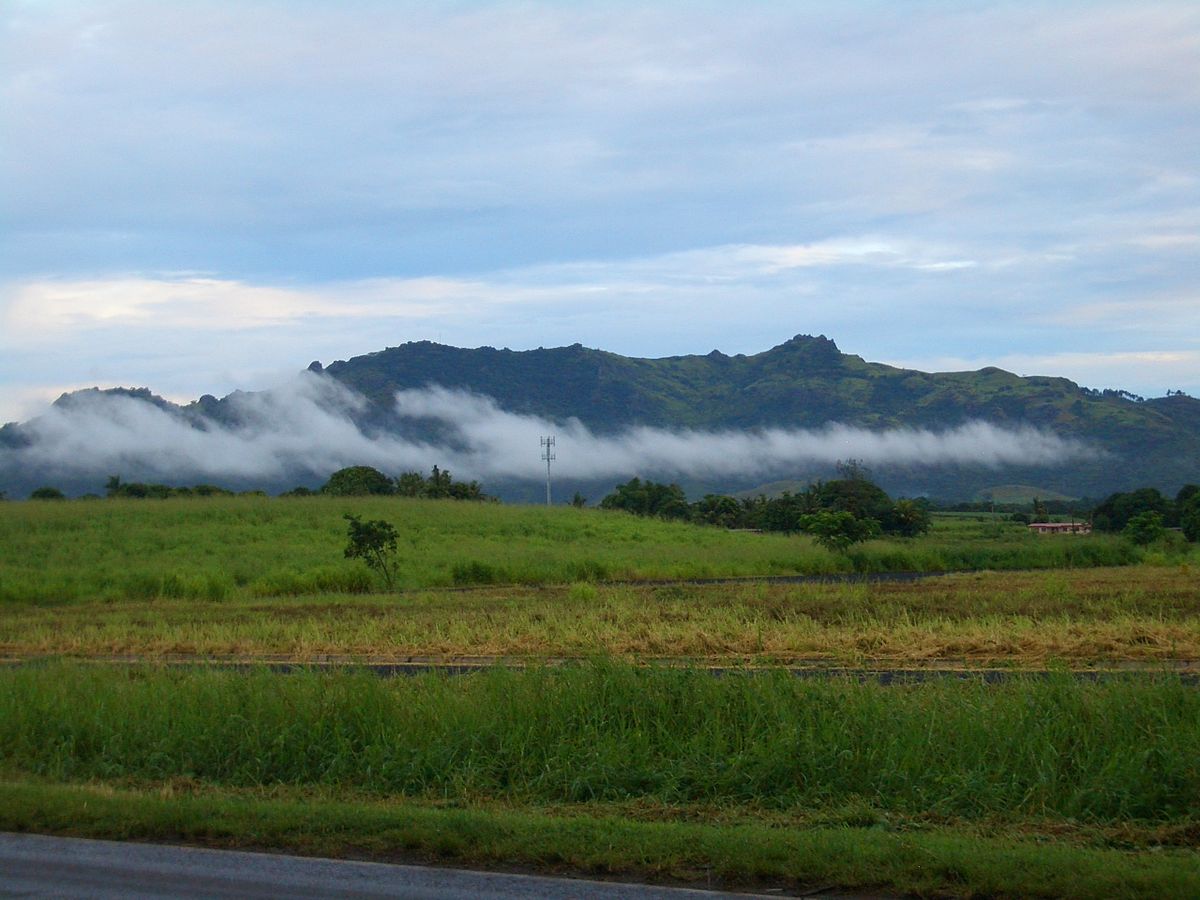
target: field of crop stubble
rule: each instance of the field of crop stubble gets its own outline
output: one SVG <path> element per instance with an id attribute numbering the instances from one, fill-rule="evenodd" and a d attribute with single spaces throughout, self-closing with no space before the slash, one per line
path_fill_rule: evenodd
<path id="1" fill-rule="evenodd" d="M 1114 537 L 1039 538 L 990 518 L 943 518 L 926 538 L 872 542 L 838 556 L 801 537 L 734 533 L 586 510 L 525 508 L 410 500 L 230 498 L 226 499 L 0 504 L 0 652 L 11 659 L 76 657 L 0 670 L 0 827 L 429 859 L 794 889 L 823 883 L 929 893 L 1047 896 L 1180 895 L 1200 893 L 1200 693 L 1177 674 L 1200 658 L 1200 590 L 1195 553 L 1138 549 Z M 409 658 L 505 662 L 459 678 L 436 674 L 388 681 L 345 670 L 293 674 L 162 667 L 163 660 L 395 661 Z M 386 594 L 363 565 L 343 558 L 346 512 L 392 521 L 400 533 L 400 592 Z M 767 670 L 780 666 L 1052 670 L 990 685 L 971 677 L 892 686 L 835 675 L 814 681 Z M 687 584 L 700 578 L 980 569 L 913 582 Z M 1132 668 L 1140 672 L 1082 681 L 1067 670 Z M 115 655 L 143 660 L 132 667 L 99 664 Z M 707 664 L 740 670 L 717 678 L 701 670 Z"/>

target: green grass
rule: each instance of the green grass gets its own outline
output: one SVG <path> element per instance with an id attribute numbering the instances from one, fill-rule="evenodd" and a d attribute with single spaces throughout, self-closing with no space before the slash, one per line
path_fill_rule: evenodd
<path id="1" fill-rule="evenodd" d="M 997 685 L 950 681 L 890 688 L 848 680 L 800 680 L 778 673 L 728 675 L 605 663 L 384 681 L 353 671 L 295 674 L 52 663 L 0 670 L 0 819 L 0 827 L 346 854 L 511 864 L 648 878 L 798 888 L 825 884 L 969 896 L 1195 896 L 1200 878 L 1196 849 L 1200 818 L 1200 692 L 1164 675 L 1083 684 L 1064 674 Z M 1166 545 L 1142 551 L 1115 537 L 1043 538 L 987 516 L 938 517 L 933 533 L 916 540 L 873 541 L 836 556 L 799 537 L 739 533 L 582 510 L 367 498 L 237 499 L 0 504 L 0 649 L 10 653 L 384 656 L 433 655 L 684 657 L 768 663 L 797 658 L 912 661 L 958 658 L 1011 664 L 1196 658 L 1200 653 L 1196 550 Z M 907 584 L 767 585 L 605 584 L 724 576 L 955 569 L 1045 569 L 1038 572 L 981 573 Z M 343 558 L 346 512 L 391 521 L 400 531 L 402 593 L 385 594 L 365 566 Z"/>
<path id="2" fill-rule="evenodd" d="M 366 591 L 376 587 L 373 575 L 360 562 L 344 559 L 347 512 L 390 521 L 400 530 L 400 586 L 407 588 L 485 583 L 564 583 L 587 580 L 793 572 L 805 568 L 833 570 L 845 564 L 803 541 L 774 536 L 732 535 L 722 531 L 588 511 L 375 498 L 308 498 L 302 499 L 236 498 L 201 500 L 123 501 L 55 504 L 13 503 L 0 505 L 0 599 L 46 601 L 79 599 L 221 598 Z"/>
<path id="3" fill-rule="evenodd" d="M 808 537 L 740 533 L 590 510 L 469 504 L 389 498 L 329 498 L 281 499 L 240 497 L 232 498 L 0 504 L 0 602 L 58 603 L 79 600 L 221 599 L 365 592 L 379 588 L 374 575 L 358 562 L 342 558 L 346 540 L 344 513 L 389 520 L 400 530 L 400 588 L 420 588 L 483 584 L 534 584 L 815 573 L 1128 565 L 1140 559 L 1143 552 L 1115 537 L 1047 539 L 1007 522 L 941 522 L 931 535 L 915 540 L 871 541 L 842 556 L 816 547 Z"/>
<path id="4" fill-rule="evenodd" d="M 835 884 L 850 889 L 877 889 L 921 896 L 1087 898 L 1191 897 L 1200 893 L 1200 860 L 1193 851 L 1155 845 L 1155 852 L 1050 843 L 1026 837 L 973 832 L 959 826 L 906 829 L 875 823 L 790 826 L 777 824 L 635 821 L 624 815 L 592 815 L 469 804 L 449 809 L 392 800 L 370 801 L 284 791 L 251 792 L 164 785 L 146 790 L 100 785 L 57 785 L 28 780 L 0 782 L 0 829 L 92 837 L 185 842 L 221 848 L 267 849 L 322 856 L 406 862 L 452 862 L 469 866 L 534 868 L 557 873 L 715 887 L 808 890 Z"/>
<path id="5" fill-rule="evenodd" d="M 775 673 L 717 678 L 699 671 L 640 669 L 606 662 L 575 668 L 515 672 L 498 669 L 456 678 L 424 676 L 386 681 L 364 674 L 244 674 L 214 671 L 115 670 L 60 665 L 0 671 L 0 759 L 8 771 L 63 780 L 185 778 L 228 787 L 323 786 L 383 796 L 502 799 L 517 803 L 579 803 L 644 800 L 665 804 L 740 805 L 781 810 L 863 804 L 878 815 L 1003 820 L 1043 817 L 1090 822 L 1198 820 L 1200 811 L 1200 693 L 1169 678 L 1132 678 L 1083 684 L 1066 675 L 994 685 L 952 681 L 893 688 L 847 680 L 806 680 Z"/>
<path id="6" fill-rule="evenodd" d="M 0 828 L 411 861 L 446 861 L 728 886 L 873 888 L 941 896 L 1087 897 L 1194 896 L 1200 888 L 1196 835 L 1200 827 L 1200 693 L 1171 679 L 1139 677 L 1084 684 L 1066 676 L 1014 680 L 1001 686 L 953 682 L 894 687 L 844 680 L 810 681 L 775 674 L 716 677 L 697 671 L 642 669 L 599 662 L 567 669 L 382 680 L 356 672 L 271 674 L 50 665 L 0 671 Z"/>

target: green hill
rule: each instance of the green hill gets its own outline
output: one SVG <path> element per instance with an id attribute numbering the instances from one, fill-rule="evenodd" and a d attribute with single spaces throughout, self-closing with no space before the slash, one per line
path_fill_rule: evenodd
<path id="1" fill-rule="evenodd" d="M 841 351 L 829 338 L 800 335 L 759 354 L 729 356 L 719 352 L 654 359 L 632 358 L 579 345 L 524 351 L 491 348 L 466 349 L 419 341 L 310 369 L 322 372 L 368 399 L 352 416 L 367 432 L 399 431 L 434 441 L 442 436 L 436 423 L 398 419 L 393 402 L 395 391 L 439 385 L 489 396 L 504 410 L 562 422 L 575 417 L 597 434 L 613 434 L 635 426 L 704 430 L 806 429 L 837 423 L 871 429 L 917 428 L 941 431 L 978 420 L 1009 428 L 1029 426 L 1088 443 L 1099 452 L 1092 458 L 1035 465 L 871 465 L 875 476 L 889 492 L 964 501 L 1001 485 L 1034 485 L 1043 497 L 1100 497 L 1117 490 L 1153 485 L 1171 494 L 1187 482 L 1200 482 L 1200 401 L 1180 394 L 1146 401 L 1121 391 L 1088 389 L 1061 377 L 1023 377 L 992 367 L 973 372 L 928 373 L 869 362 Z M 218 399 L 209 395 L 180 408 L 142 389 L 66 394 L 55 405 L 67 408 L 113 392 L 149 402 L 195 428 L 242 422 L 245 394 Z M 11 424 L 0 430 L 0 487 L 15 497 L 43 477 L 28 466 L 5 468 L 3 451 L 28 443 L 28 427 Z M 763 476 L 683 479 L 688 494 L 755 489 Z M 833 473 L 816 465 L 771 473 L 773 480 L 798 485 Z M 485 487 L 506 497 L 537 501 L 537 484 L 498 485 L 491 481 Z M 613 486 L 611 480 L 561 485 L 567 497 L 576 487 L 595 500 Z M 249 487 L 286 488 L 297 483 L 294 471 L 269 484 L 246 482 Z"/>
<path id="2" fill-rule="evenodd" d="M 1200 400 L 1181 395 L 1141 401 L 1121 391 L 1096 391 L 1057 377 L 1023 377 L 992 367 L 973 372 L 928 373 L 864 361 L 860 356 L 842 353 L 829 338 L 800 335 L 760 354 L 729 356 L 719 353 L 650 359 L 632 358 L 580 346 L 525 351 L 457 348 L 420 341 L 330 364 L 324 371 L 377 403 L 381 417 L 396 390 L 437 384 L 492 396 L 503 409 L 561 420 L 574 416 L 601 434 L 637 425 L 692 429 L 811 428 L 834 422 L 875 429 L 913 427 L 941 430 L 980 420 L 1004 426 L 1032 426 L 1089 442 L 1105 452 L 1103 458 L 1061 466 L 1008 466 L 1000 470 L 971 467 L 895 468 L 876 472 L 891 489 L 965 499 L 1002 483 L 1032 484 L 1065 496 L 1101 496 L 1115 490 L 1150 484 L 1172 492 L 1185 483 L 1200 480 Z M 821 472 L 795 472 L 788 479 L 802 481 Z"/>

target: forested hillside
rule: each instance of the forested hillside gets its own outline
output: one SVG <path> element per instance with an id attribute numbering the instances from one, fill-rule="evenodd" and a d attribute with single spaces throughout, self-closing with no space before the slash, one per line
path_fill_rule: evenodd
<path id="1" fill-rule="evenodd" d="M 1118 390 L 1097 390 L 1055 377 L 1022 377 L 993 367 L 971 372 L 928 373 L 872 363 L 841 351 L 831 339 L 801 335 L 762 353 L 730 356 L 720 353 L 651 359 L 633 358 L 580 346 L 522 351 L 489 348 L 465 349 L 418 341 L 323 366 L 315 361 L 310 368 L 366 399 L 341 410 L 364 435 L 395 435 L 447 445 L 453 435 L 445 422 L 400 417 L 393 402 L 397 391 L 437 385 L 491 397 L 502 410 L 560 423 L 576 418 L 597 435 L 619 434 L 634 426 L 705 431 L 821 428 L 833 422 L 872 430 L 926 429 L 938 432 L 981 420 L 1010 430 L 1028 426 L 1088 445 L 1091 455 L 991 467 L 966 462 L 932 465 L 921 459 L 901 465 L 872 462 L 873 474 L 886 489 L 900 495 L 967 500 L 1000 485 L 1022 484 L 1054 495 L 1101 498 L 1114 491 L 1153 485 L 1171 494 L 1185 483 L 1200 481 L 1200 401 L 1181 394 L 1146 400 Z M 191 430 L 251 426 L 255 432 L 298 425 L 277 420 L 286 410 L 249 422 L 255 394 L 207 395 L 183 407 L 166 402 L 145 389 L 119 389 L 65 394 L 55 405 L 58 411 L 83 411 L 103 398 L 118 396 L 145 403 Z M 28 452 L 15 464 L 15 452 L 28 445 L 38 428 L 28 423 L 0 428 L 0 487 L 16 496 L 44 482 Z M 751 489 L 763 479 L 731 474 L 679 478 L 690 494 Z M 283 490 L 295 486 L 298 468 L 264 479 L 232 479 L 237 486 Z M 799 465 L 773 475 L 791 484 L 832 475 L 832 466 Z M 503 497 L 537 499 L 537 485 L 491 481 L 484 486 Z M 606 477 L 593 483 L 579 480 L 563 485 L 599 497 L 621 479 Z M 210 475 L 197 479 L 190 472 L 142 474 L 132 469 L 119 474 L 141 479 L 220 480 Z M 329 472 L 307 472 L 306 479 L 318 485 Z M 656 475 L 648 469 L 622 475 Z M 321 403 L 344 402 L 330 394 Z M 444 462 L 433 458 L 418 467 Z"/>

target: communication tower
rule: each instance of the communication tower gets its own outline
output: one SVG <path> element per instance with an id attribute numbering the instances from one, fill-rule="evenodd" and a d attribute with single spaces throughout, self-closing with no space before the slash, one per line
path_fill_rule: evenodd
<path id="1" fill-rule="evenodd" d="M 551 473 L 550 475 L 551 462 L 556 459 L 554 450 L 555 442 L 555 435 L 541 437 L 540 444 L 542 448 L 541 459 L 546 462 L 546 506 L 552 505 L 551 492 Z"/>

